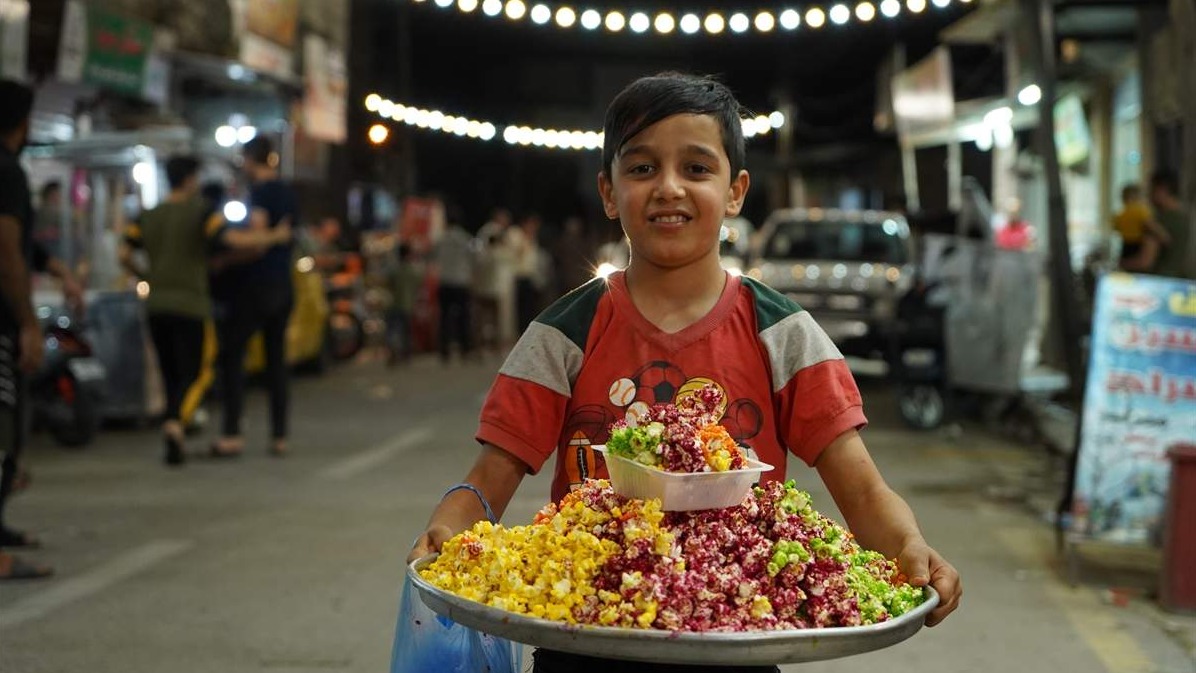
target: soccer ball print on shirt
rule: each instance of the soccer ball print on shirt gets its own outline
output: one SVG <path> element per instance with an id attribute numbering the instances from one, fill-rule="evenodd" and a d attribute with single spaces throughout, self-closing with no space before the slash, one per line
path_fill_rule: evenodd
<path id="1" fill-rule="evenodd" d="M 616 379 L 609 385 L 608 406 L 591 404 L 576 408 L 567 420 L 565 433 L 568 438 L 566 470 L 571 488 L 579 485 L 592 475 L 601 459 L 591 446 L 606 444 L 610 427 L 616 420 L 624 420 L 630 424 L 636 424 L 653 405 L 679 402 L 711 383 L 725 392 L 720 422 L 738 443 L 745 444 L 760 433 L 763 422 L 763 414 L 757 403 L 745 397 L 728 401 L 725 389 L 719 382 L 706 377 L 689 377 L 675 364 L 662 360 L 654 360 L 644 365 L 629 376 Z"/>

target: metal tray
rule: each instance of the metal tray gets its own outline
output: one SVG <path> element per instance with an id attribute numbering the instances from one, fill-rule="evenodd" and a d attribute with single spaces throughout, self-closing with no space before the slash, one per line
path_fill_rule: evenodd
<path id="1" fill-rule="evenodd" d="M 670 664 L 729 665 L 772 665 L 826 660 L 850 656 L 884 648 L 906 640 L 920 630 L 927 615 L 940 602 L 937 593 L 930 587 L 925 588 L 927 599 L 915 609 L 891 621 L 865 626 L 737 633 L 713 632 L 702 633 L 574 625 L 517 614 L 465 599 L 435 587 L 423 579 L 418 573 L 438 556 L 434 554 L 412 562 L 407 571 L 423 602 L 435 612 L 470 628 L 528 645 L 590 656 Z"/>

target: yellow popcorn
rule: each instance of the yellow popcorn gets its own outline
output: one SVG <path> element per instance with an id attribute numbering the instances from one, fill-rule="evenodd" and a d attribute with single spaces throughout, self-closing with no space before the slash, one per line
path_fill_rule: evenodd
<path id="1" fill-rule="evenodd" d="M 751 613 L 753 617 L 758 619 L 773 612 L 773 608 L 768 598 L 764 596 L 757 595 L 752 602 Z"/>
<path id="2" fill-rule="evenodd" d="M 606 560 L 621 549 L 619 543 L 596 536 L 621 530 L 624 540 L 648 539 L 661 556 L 674 551 L 675 537 L 660 527 L 664 514 L 658 501 L 635 501 L 607 512 L 589 508 L 578 494 L 569 494 L 559 505 L 549 504 L 536 517 L 533 525 L 510 527 L 481 522 L 445 543 L 438 559 L 420 572 L 423 578 L 434 585 L 459 596 L 511 612 L 577 624 L 574 609 L 583 608 L 597 611 L 599 624 L 648 628 L 656 618 L 657 604 L 636 592 L 628 602 L 619 593 L 597 590 L 592 584 Z M 634 587 L 643 579 L 639 572 L 624 577 L 624 585 Z"/>

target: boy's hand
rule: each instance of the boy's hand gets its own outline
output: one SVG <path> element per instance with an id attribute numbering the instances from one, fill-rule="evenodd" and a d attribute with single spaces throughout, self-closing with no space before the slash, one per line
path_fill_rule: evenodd
<path id="1" fill-rule="evenodd" d="M 955 568 L 923 540 L 918 540 L 905 545 L 898 558 L 898 564 L 912 586 L 920 587 L 930 584 L 940 596 L 940 603 L 927 617 L 925 626 L 932 627 L 940 623 L 953 611 L 957 608 L 963 593 L 959 575 Z"/>
<path id="2" fill-rule="evenodd" d="M 452 538 L 454 534 L 451 529 L 443 525 L 432 525 L 421 535 L 416 540 L 414 546 L 406 561 L 409 564 L 432 553 L 439 552 L 444 543 Z"/>

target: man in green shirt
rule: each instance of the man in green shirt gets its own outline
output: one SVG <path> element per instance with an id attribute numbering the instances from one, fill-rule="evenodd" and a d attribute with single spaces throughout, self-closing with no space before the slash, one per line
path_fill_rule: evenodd
<path id="1" fill-rule="evenodd" d="M 1171 240 L 1165 241 L 1148 235 L 1145 256 L 1150 263 L 1147 267 L 1152 274 L 1176 278 L 1191 278 L 1196 277 L 1195 269 L 1185 268 L 1185 259 L 1191 239 L 1191 223 L 1189 213 L 1185 211 L 1179 197 L 1178 180 L 1174 173 L 1167 171 L 1158 171 L 1151 177 L 1151 199 L 1155 209 L 1156 219 Z M 1151 256 L 1150 248 L 1155 252 Z"/>
<path id="2" fill-rule="evenodd" d="M 163 427 L 166 463 L 172 467 L 185 462 L 184 431 L 212 380 L 212 367 L 216 351 L 208 277 L 208 254 L 217 247 L 258 250 L 289 241 L 291 236 L 289 223 L 270 229 L 230 229 L 221 214 L 199 196 L 198 160 L 181 155 L 167 160 L 166 171 L 171 191 L 162 204 L 142 214 L 137 224 L 126 227 L 126 243 L 121 255 L 124 265 L 149 284 L 146 306 L 151 336 L 157 351 L 166 394 L 166 412 Z M 137 268 L 132 251 L 135 247 L 144 250 L 148 259 L 148 269 Z"/>

